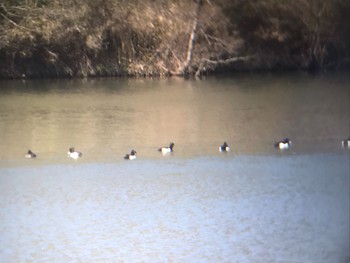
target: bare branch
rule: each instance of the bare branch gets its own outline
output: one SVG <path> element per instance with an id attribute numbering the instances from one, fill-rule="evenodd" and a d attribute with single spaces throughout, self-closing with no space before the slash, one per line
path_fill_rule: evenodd
<path id="1" fill-rule="evenodd" d="M 178 65 L 178 68 L 182 68 L 182 63 L 181 62 L 174 52 L 170 47 L 169 49 L 176 60 Z"/>
<path id="2" fill-rule="evenodd" d="M 24 27 L 20 25 L 19 25 L 12 20 L 3 14 L 1 12 L 0 15 L 13 25 L 16 27 L 29 31 L 32 31 L 28 28 Z"/>
<path id="3" fill-rule="evenodd" d="M 244 61 L 249 60 L 253 57 L 251 56 L 239 56 L 241 57 L 236 57 L 223 60 L 215 60 L 203 59 L 204 62 L 215 65 L 222 64 L 227 64 L 238 61 Z"/>

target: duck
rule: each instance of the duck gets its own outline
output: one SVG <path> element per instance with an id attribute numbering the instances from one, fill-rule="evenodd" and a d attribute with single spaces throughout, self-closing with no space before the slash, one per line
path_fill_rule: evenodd
<path id="1" fill-rule="evenodd" d="M 350 135 L 348 138 L 342 141 L 342 147 L 345 148 L 350 148 Z"/>
<path id="2" fill-rule="evenodd" d="M 131 150 L 131 153 L 130 154 L 126 154 L 124 157 L 124 159 L 128 160 L 132 160 L 136 159 L 136 153 L 138 153 L 134 150 Z"/>
<path id="3" fill-rule="evenodd" d="M 219 147 L 219 151 L 222 152 L 229 152 L 230 151 L 230 147 L 228 146 L 227 142 L 225 142 Z"/>
<path id="4" fill-rule="evenodd" d="M 283 140 L 276 142 L 275 142 L 274 146 L 279 149 L 281 150 L 285 150 L 290 148 L 292 144 L 292 141 L 288 138 L 284 138 Z"/>
<path id="5" fill-rule="evenodd" d="M 162 154 L 172 153 L 173 152 L 173 148 L 175 144 L 174 143 L 170 143 L 169 147 L 163 147 L 158 149 L 159 152 L 162 152 Z"/>
<path id="6" fill-rule="evenodd" d="M 26 155 L 24 156 L 29 159 L 36 158 L 36 154 L 34 153 L 29 149 Z"/>
<path id="7" fill-rule="evenodd" d="M 73 159 L 77 159 L 81 157 L 82 157 L 82 153 L 77 151 L 75 151 L 74 147 L 70 147 L 72 148 L 69 148 L 68 152 L 68 156 Z"/>

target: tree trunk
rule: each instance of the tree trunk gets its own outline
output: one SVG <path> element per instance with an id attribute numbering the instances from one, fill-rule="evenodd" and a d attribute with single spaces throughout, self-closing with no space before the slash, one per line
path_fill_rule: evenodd
<path id="1" fill-rule="evenodd" d="M 183 74 L 187 74 L 188 73 L 190 64 L 192 60 L 193 49 L 194 47 L 196 36 L 198 25 L 198 20 L 200 9 L 202 5 L 203 0 L 196 0 L 197 5 L 196 6 L 195 14 L 192 29 L 190 35 L 189 41 L 188 43 L 187 54 L 185 62 L 180 70 Z"/>

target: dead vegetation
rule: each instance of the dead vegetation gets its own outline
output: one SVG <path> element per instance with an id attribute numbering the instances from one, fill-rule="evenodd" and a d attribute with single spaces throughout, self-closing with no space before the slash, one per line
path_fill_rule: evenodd
<path id="1" fill-rule="evenodd" d="M 81 0 L 70 1 L 60 0 L 3 0 L 0 4 L 0 77 L 5 78 L 36 77 L 78 77 L 101 76 L 140 76 L 201 75 L 221 71 L 251 70 L 260 69 L 307 69 L 314 70 L 330 67 L 340 67 L 349 65 L 350 50 L 350 23 L 348 15 L 350 8 L 349 0 L 303 0 L 289 1 L 267 0 L 260 1 L 228 0 L 197 0 L 193 1 L 181 0 L 130 1 L 124 0 L 99 0 L 95 1 Z"/>

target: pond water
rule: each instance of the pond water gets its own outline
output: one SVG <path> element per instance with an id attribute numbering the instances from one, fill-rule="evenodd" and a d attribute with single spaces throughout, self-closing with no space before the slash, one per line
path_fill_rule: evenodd
<path id="1" fill-rule="evenodd" d="M 349 150 L 341 148 L 341 141 L 350 135 L 350 77 L 343 73 L 316 75 L 294 74 L 248 74 L 202 80 L 164 79 L 115 79 L 0 81 L 0 262 L 349 262 L 349 208 L 350 186 Z M 273 142 L 288 136 L 293 142 L 291 149 L 284 151 L 274 149 Z M 67 158 L 67 149 L 73 146 L 84 154 L 80 160 L 74 160 Z M 175 142 L 174 154 L 163 156 L 156 149 Z M 137 150 L 137 160 L 125 161 L 122 157 L 132 149 Z M 226 140 L 231 147 L 231 152 L 222 155 L 217 149 Z M 38 155 L 36 159 L 25 159 L 24 155 L 29 148 Z"/>

